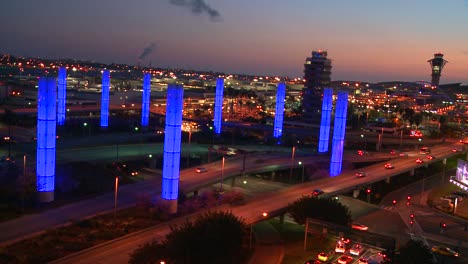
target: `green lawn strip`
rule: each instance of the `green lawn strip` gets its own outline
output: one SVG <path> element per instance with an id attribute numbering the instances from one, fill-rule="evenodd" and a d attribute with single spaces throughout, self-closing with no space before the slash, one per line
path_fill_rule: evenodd
<path id="1" fill-rule="evenodd" d="M 302 264 L 308 260 L 317 258 L 318 253 L 323 252 L 327 252 L 331 250 L 335 245 L 336 241 L 326 238 L 320 238 L 316 235 L 309 235 L 307 242 L 307 250 L 304 250 L 304 226 L 288 222 L 285 222 L 282 224 L 276 219 L 269 220 L 272 224 L 278 231 L 283 239 L 285 247 L 285 253 L 284 258 L 282 264 Z"/>

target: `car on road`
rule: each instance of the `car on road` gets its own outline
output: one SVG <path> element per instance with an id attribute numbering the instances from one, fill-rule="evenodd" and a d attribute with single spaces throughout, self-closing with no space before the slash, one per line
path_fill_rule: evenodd
<path id="1" fill-rule="evenodd" d="M 351 227 L 354 229 L 364 231 L 368 230 L 368 226 L 358 223 L 352 223 Z"/>
<path id="2" fill-rule="evenodd" d="M 417 160 L 416 158 L 416 163 L 421 164 L 425 162 L 421 159 L 419 158 L 418 158 Z"/>
<path id="3" fill-rule="evenodd" d="M 429 147 L 422 147 L 420 150 L 420 154 L 431 154 L 431 151 Z"/>
<path id="4" fill-rule="evenodd" d="M 387 169 L 393 169 L 396 167 L 391 163 L 387 163 L 383 166 Z"/>
<path id="5" fill-rule="evenodd" d="M 394 155 L 398 152 L 396 150 L 392 150 L 391 149 L 390 154 Z"/>
<path id="6" fill-rule="evenodd" d="M 354 259 L 350 256 L 346 255 L 342 255 L 338 260 L 338 263 L 343 264 L 347 264 L 352 262 L 353 260 Z"/>
<path id="7" fill-rule="evenodd" d="M 367 151 L 359 150 L 358 149 L 357 153 L 359 156 L 368 155 L 369 153 Z"/>
<path id="8" fill-rule="evenodd" d="M 207 169 L 202 167 L 199 167 L 194 170 L 198 173 L 202 173 L 207 172 Z"/>
<path id="9" fill-rule="evenodd" d="M 330 256 L 328 253 L 322 252 L 317 255 L 317 259 L 321 261 L 328 261 L 328 260 Z"/>
<path id="10" fill-rule="evenodd" d="M 428 155 L 427 158 L 428 159 L 430 160 L 435 159 L 435 156 L 431 155 Z"/>
<path id="11" fill-rule="evenodd" d="M 433 246 L 431 249 L 431 251 L 437 254 L 444 255 L 444 256 L 459 257 L 459 253 L 445 246 L 440 245 L 438 246 Z"/>
<path id="12" fill-rule="evenodd" d="M 361 244 L 354 244 L 352 248 L 350 250 L 350 254 L 357 256 L 359 256 L 362 252 L 364 248 L 363 247 Z"/>
<path id="13" fill-rule="evenodd" d="M 337 241 L 335 248 L 335 252 L 338 253 L 344 253 L 349 247 L 350 241 L 349 239 L 341 238 L 341 239 Z"/>
<path id="14" fill-rule="evenodd" d="M 325 192 L 319 189 L 316 189 L 312 191 L 311 195 L 314 196 L 318 196 L 324 193 Z"/>
<path id="15" fill-rule="evenodd" d="M 366 174 L 364 172 L 360 171 L 361 172 L 356 172 L 355 175 L 356 177 L 361 178 L 366 176 Z"/>
<path id="16" fill-rule="evenodd" d="M 399 153 L 399 156 L 402 157 L 406 157 L 409 155 L 407 153 L 403 152 Z"/>
<path id="17" fill-rule="evenodd" d="M 358 264 L 369 264 L 369 261 L 365 258 L 361 258 L 358 260 Z"/>

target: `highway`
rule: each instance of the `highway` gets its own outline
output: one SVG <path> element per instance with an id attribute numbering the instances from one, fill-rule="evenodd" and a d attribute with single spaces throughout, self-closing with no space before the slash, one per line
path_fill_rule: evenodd
<path id="1" fill-rule="evenodd" d="M 269 213 L 269 217 L 282 210 L 297 199 L 304 195 L 309 195 L 313 189 L 321 189 L 325 191 L 325 195 L 334 195 L 349 190 L 353 189 L 359 186 L 382 180 L 424 165 L 415 163 L 416 157 L 424 157 L 427 155 L 421 155 L 417 152 L 410 152 L 408 156 L 396 159 L 393 162 L 396 168 L 392 169 L 384 169 L 383 163 L 370 166 L 365 169 L 367 176 L 362 178 L 356 178 L 353 171 L 344 172 L 341 176 L 325 178 L 293 186 L 270 193 L 262 194 L 250 200 L 245 204 L 240 206 L 221 208 L 221 209 L 230 211 L 245 220 L 247 224 L 251 224 L 264 220 L 263 212 Z M 55 263 L 127 263 L 128 259 L 128 254 L 134 250 L 137 246 L 143 243 L 148 242 L 152 239 L 161 239 L 169 230 L 168 228 L 173 222 L 168 222 L 129 236 L 77 253 L 56 261 Z M 436 160 L 427 160 L 426 164 L 438 161 L 443 158 L 459 154 L 452 152 L 453 146 L 449 143 L 442 146 L 437 146 L 432 148 L 432 155 L 436 156 Z M 275 161 L 275 159 L 269 159 L 265 162 Z M 175 221 L 182 221 L 178 219 Z"/>

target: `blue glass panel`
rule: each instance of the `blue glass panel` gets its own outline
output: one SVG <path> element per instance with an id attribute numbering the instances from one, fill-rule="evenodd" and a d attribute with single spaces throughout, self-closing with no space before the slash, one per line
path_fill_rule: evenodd
<path id="1" fill-rule="evenodd" d="M 215 133 L 220 135 L 221 131 L 222 114 L 223 102 L 224 78 L 217 78 L 216 85 L 215 105 L 214 114 L 214 125 Z"/>
<path id="2" fill-rule="evenodd" d="M 183 99 L 183 88 L 181 85 L 173 84 L 169 84 L 167 90 L 166 113 L 165 135 L 164 144 L 164 159 L 163 164 L 162 187 L 162 198 L 166 200 L 176 200 L 178 196 L 178 187 L 180 171 L 180 155 L 182 123 Z"/>
<path id="3" fill-rule="evenodd" d="M 273 133 L 274 138 L 281 138 L 282 134 L 283 124 L 284 113 L 285 93 L 286 87 L 285 83 L 279 83 L 278 86 L 277 90 L 276 103 L 275 115 L 274 130 L 274 135 Z"/>

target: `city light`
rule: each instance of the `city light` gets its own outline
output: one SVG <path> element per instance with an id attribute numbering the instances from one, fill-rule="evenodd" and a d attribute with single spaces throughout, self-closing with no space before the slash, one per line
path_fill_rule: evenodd
<path id="1" fill-rule="evenodd" d="M 220 135 L 221 131 L 222 114 L 223 102 L 224 78 L 217 78 L 216 83 L 215 107 L 214 119 L 214 123 L 215 133 Z"/>
<path id="2" fill-rule="evenodd" d="M 144 74 L 143 83 L 142 106 L 141 119 L 141 126 L 144 127 L 148 126 L 149 120 L 149 108 L 150 103 L 151 81 L 151 75 L 150 73 L 146 73 Z"/>
<path id="3" fill-rule="evenodd" d="M 178 190 L 180 171 L 180 157 L 181 135 L 182 121 L 183 99 L 183 88 L 181 85 L 173 84 L 169 84 L 167 91 L 166 118 L 164 144 L 164 158 L 162 178 L 162 198 L 170 202 L 169 211 L 173 213 L 177 212 L 177 206 Z"/>
<path id="4" fill-rule="evenodd" d="M 274 128 L 274 132 L 273 134 L 274 138 L 279 139 L 280 139 L 282 135 L 283 125 L 284 108 L 285 94 L 286 87 L 285 83 L 279 83 L 277 87 L 276 105 L 275 114 Z M 281 142 L 278 140 L 278 144 Z"/>
<path id="5" fill-rule="evenodd" d="M 333 135 L 332 150 L 330 166 L 330 176 L 336 176 L 341 174 L 342 168 L 342 163 L 344 143 L 346 123 L 347 112 L 348 96 L 347 92 L 342 91 L 338 93 L 336 106 Z"/>
<path id="6" fill-rule="evenodd" d="M 331 113 L 332 109 L 332 102 L 333 90 L 330 88 L 325 88 L 323 94 L 322 110 L 321 121 L 319 142 L 318 151 L 319 153 L 323 153 L 328 152 L 330 132 Z"/>
<path id="7" fill-rule="evenodd" d="M 104 70 L 102 74 L 102 87 L 101 108 L 101 115 L 100 126 L 103 127 L 108 127 L 109 104 L 109 99 L 110 79 L 110 71 L 108 70 Z"/>
<path id="8" fill-rule="evenodd" d="M 58 82 L 57 103 L 57 121 L 58 125 L 64 125 L 65 121 L 66 109 L 66 89 L 67 83 L 66 79 L 67 75 L 66 68 L 64 67 L 60 67 L 58 71 Z"/>
<path id="9" fill-rule="evenodd" d="M 55 178 L 56 146 L 56 78 L 42 77 L 39 80 L 37 123 L 37 161 L 36 165 L 37 183 L 37 190 L 39 193 L 39 198 L 41 202 L 51 202 L 54 200 Z"/>

